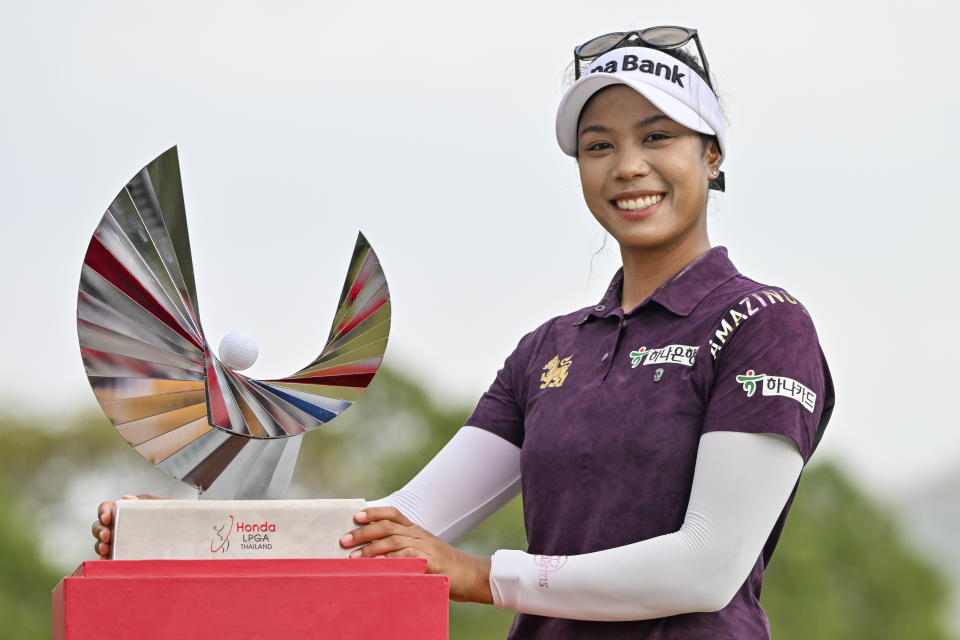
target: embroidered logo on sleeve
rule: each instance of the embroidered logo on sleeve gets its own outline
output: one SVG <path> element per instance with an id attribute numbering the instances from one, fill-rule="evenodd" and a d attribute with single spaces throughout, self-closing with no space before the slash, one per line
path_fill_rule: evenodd
<path id="1" fill-rule="evenodd" d="M 693 366 L 699 347 L 687 345 L 674 344 L 654 349 L 648 349 L 644 346 L 630 352 L 631 364 L 633 369 L 641 364 L 648 365 L 668 363 L 679 364 L 686 366 Z"/>
<path id="2" fill-rule="evenodd" d="M 567 556 L 534 555 L 534 563 L 538 569 L 538 586 L 541 588 L 549 588 L 549 574 L 557 571 L 563 567 L 567 561 Z"/>
<path id="3" fill-rule="evenodd" d="M 568 370 L 572 363 L 572 355 L 561 360 L 558 354 L 548 362 L 543 368 L 546 373 L 541 374 L 541 382 L 540 389 L 556 387 L 561 387 L 566 379 L 568 374 Z"/>
<path id="4" fill-rule="evenodd" d="M 780 396 L 795 399 L 812 414 L 814 410 L 817 398 L 816 393 L 801 383 L 788 377 L 776 376 L 758 373 L 751 369 L 744 374 L 736 376 L 736 381 L 741 384 L 748 397 L 753 397 L 759 383 L 763 396 Z"/>

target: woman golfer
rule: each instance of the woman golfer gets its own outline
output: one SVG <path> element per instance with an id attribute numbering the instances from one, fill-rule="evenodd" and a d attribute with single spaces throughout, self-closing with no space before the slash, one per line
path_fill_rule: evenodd
<path id="1" fill-rule="evenodd" d="M 696 30 L 670 26 L 599 36 L 575 49 L 576 80 L 560 101 L 555 127 L 561 150 L 577 160 L 585 203 L 602 227 L 619 243 L 623 266 L 597 304 L 549 320 L 522 338 L 464 426 L 408 486 L 356 514 L 357 527 L 340 538 L 351 557 L 425 557 L 429 572 L 449 575 L 452 599 L 493 604 L 518 611 L 509 638 L 525 639 L 600 638 L 769 638 L 769 625 L 759 601 L 764 570 L 779 539 L 802 467 L 816 448 L 834 403 L 831 379 L 811 319 L 802 304 L 783 288 L 761 284 L 739 273 L 722 247 L 711 247 L 705 222 L 708 189 L 723 190 L 724 122 Z M 522 490 L 528 551 L 499 550 L 490 557 L 471 556 L 450 545 Z M 98 553 L 108 554 L 113 503 L 104 503 L 94 530 Z M 681 48 L 693 41 L 697 57 Z"/>

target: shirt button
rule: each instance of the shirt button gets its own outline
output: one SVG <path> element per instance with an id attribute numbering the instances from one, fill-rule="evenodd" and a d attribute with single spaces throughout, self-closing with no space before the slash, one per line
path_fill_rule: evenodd
<path id="1" fill-rule="evenodd" d="M 605 361 L 608 357 L 609 355 L 609 351 L 602 356 L 601 361 Z"/>
<path id="2" fill-rule="evenodd" d="M 597 305 L 595 308 L 596 311 L 601 312 L 605 310 L 605 305 Z"/>

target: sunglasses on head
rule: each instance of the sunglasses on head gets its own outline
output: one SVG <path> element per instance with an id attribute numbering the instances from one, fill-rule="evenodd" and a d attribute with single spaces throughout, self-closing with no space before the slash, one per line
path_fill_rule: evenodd
<path id="1" fill-rule="evenodd" d="M 575 68 L 575 79 L 579 79 L 581 75 L 581 63 L 593 60 L 614 49 L 633 44 L 661 50 L 680 48 L 692 39 L 695 43 L 707 80 L 708 85 L 713 89 L 709 77 L 709 66 L 701 45 L 696 29 L 677 26 L 658 26 L 632 31 L 608 33 L 594 38 L 574 48 Z"/>

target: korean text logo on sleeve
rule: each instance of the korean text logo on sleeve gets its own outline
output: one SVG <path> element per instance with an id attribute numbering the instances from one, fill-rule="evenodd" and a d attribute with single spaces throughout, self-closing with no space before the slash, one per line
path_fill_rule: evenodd
<path id="1" fill-rule="evenodd" d="M 795 399 L 812 414 L 814 410 L 817 396 L 815 392 L 796 380 L 787 377 L 770 375 L 756 372 L 751 369 L 744 374 L 735 376 L 737 383 L 741 384 L 748 397 L 753 397 L 759 384 L 763 396 L 780 396 Z"/>

